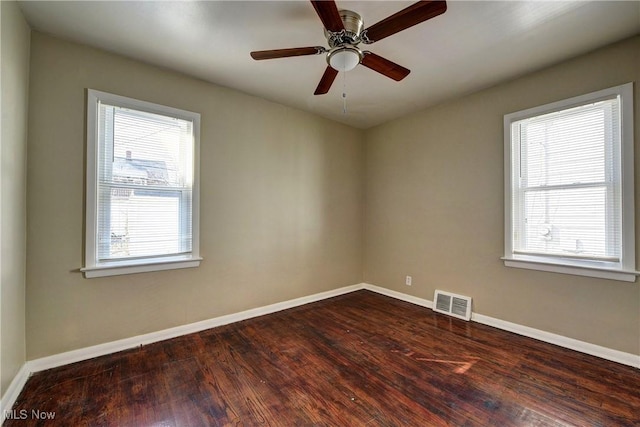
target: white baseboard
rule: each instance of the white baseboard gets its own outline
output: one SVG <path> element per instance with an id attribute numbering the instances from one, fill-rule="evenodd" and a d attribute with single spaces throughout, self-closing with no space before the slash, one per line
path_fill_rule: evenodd
<path id="1" fill-rule="evenodd" d="M 36 372 L 61 366 L 80 361 L 117 352 L 192 333 L 272 313 L 352 292 L 363 288 L 363 284 L 357 284 L 303 297 L 223 316 L 142 335 L 132 337 L 54 355 L 32 360 L 27 363 L 30 372 Z"/>
<path id="2" fill-rule="evenodd" d="M 535 339 L 594 356 L 640 369 L 640 355 L 636 355 L 585 342 L 548 332 L 513 323 L 483 315 L 474 313 L 471 320 L 483 324 L 531 338 Z"/>
<path id="3" fill-rule="evenodd" d="M 25 363 L 10 385 L 1 401 L 2 417 L 6 415 L 6 411 L 11 409 L 31 373 L 53 368 L 164 340 L 276 312 L 352 292 L 363 289 L 428 308 L 432 308 L 432 301 L 366 283 L 362 283 L 333 290 L 219 317 L 111 342 L 32 360 Z M 560 346 L 640 369 L 640 355 L 631 354 L 584 342 L 559 335 L 475 313 L 471 316 L 473 321 L 528 337 Z"/>
<path id="4" fill-rule="evenodd" d="M 473 312 L 471 320 L 483 324 L 531 338 L 563 347 L 640 369 L 640 355 L 632 354 L 585 342 L 559 335 L 491 317 Z M 364 283 L 363 288 L 388 296 L 425 307 L 432 308 L 433 302 L 428 300 L 369 284 Z"/>
<path id="5" fill-rule="evenodd" d="M 27 381 L 30 375 L 27 363 L 24 363 L 12 381 L 4 394 L 0 400 L 0 408 L 1 412 L 0 419 L 0 426 L 3 423 L 8 413 L 14 405 L 19 395 Z"/>
<path id="6" fill-rule="evenodd" d="M 410 295 L 395 291 L 385 288 L 370 284 L 363 284 L 363 288 L 377 293 L 410 303 L 428 308 L 432 308 L 433 304 L 432 301 Z"/>

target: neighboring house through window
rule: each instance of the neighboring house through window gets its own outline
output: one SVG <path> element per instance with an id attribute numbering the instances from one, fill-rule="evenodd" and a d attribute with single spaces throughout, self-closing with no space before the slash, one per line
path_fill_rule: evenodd
<path id="1" fill-rule="evenodd" d="M 511 114 L 504 116 L 505 148 L 505 265 L 524 268 L 630 281 L 634 281 L 637 274 L 635 270 L 633 118 L 633 85 L 631 83 Z"/>
<path id="2" fill-rule="evenodd" d="M 199 114 L 88 89 L 87 97 L 87 170 L 85 267 L 81 269 L 87 278 L 198 266 L 200 261 L 198 242 L 198 184 Z"/>

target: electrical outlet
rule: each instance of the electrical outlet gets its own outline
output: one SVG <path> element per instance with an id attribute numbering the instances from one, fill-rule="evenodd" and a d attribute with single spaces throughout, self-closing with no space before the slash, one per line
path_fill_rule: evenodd
<path id="1" fill-rule="evenodd" d="M 412 284 L 412 277 L 410 276 L 406 276 L 405 283 L 407 286 L 411 286 Z"/>

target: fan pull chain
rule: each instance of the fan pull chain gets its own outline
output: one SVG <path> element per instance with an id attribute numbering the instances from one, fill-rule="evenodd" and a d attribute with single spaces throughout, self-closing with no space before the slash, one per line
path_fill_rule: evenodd
<path id="1" fill-rule="evenodd" d="M 343 72 L 343 91 L 342 95 L 343 101 L 343 114 L 346 115 L 347 113 L 347 107 L 346 88 L 346 72 Z"/>

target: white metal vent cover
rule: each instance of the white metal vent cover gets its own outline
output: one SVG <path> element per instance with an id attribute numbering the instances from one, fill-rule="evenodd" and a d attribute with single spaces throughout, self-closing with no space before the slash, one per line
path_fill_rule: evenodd
<path id="1" fill-rule="evenodd" d="M 471 297 L 459 295 L 439 290 L 436 290 L 434 297 L 433 310 L 437 312 L 445 314 L 469 321 L 471 317 L 471 306 L 472 304 Z"/>

